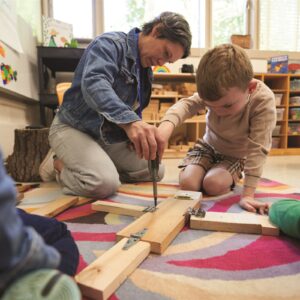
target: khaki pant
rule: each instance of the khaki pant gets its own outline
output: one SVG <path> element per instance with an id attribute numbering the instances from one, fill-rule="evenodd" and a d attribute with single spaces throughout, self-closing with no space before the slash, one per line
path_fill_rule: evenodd
<path id="1" fill-rule="evenodd" d="M 60 122 L 57 116 L 53 122 L 50 129 L 49 138 L 50 146 L 59 159 L 63 161 L 64 167 L 59 176 L 59 181 L 63 187 L 63 193 L 99 198 L 102 199 L 115 193 L 121 182 L 136 182 L 151 181 L 148 166 L 148 161 L 139 158 L 133 150 L 129 149 L 127 142 L 105 145 L 103 142 L 97 141 L 88 135 L 74 128 Z M 158 176 L 160 181 L 163 177 L 164 173 L 164 166 L 160 165 Z"/>

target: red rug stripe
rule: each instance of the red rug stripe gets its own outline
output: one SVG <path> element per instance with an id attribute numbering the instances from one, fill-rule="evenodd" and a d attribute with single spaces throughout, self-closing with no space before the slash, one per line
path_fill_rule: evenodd
<path id="1" fill-rule="evenodd" d="M 77 241 L 92 241 L 111 242 L 115 241 L 116 235 L 117 234 L 113 232 L 111 233 L 97 233 L 79 232 L 72 232 L 72 235 L 76 242 Z"/>
<path id="2" fill-rule="evenodd" d="M 225 212 L 229 210 L 232 205 L 238 203 L 240 199 L 240 195 L 235 195 L 233 196 L 232 196 L 223 200 L 221 200 L 215 203 L 208 211 L 217 212 Z"/>
<path id="3" fill-rule="evenodd" d="M 82 255 L 80 255 L 79 260 L 79 262 L 76 273 L 77 274 L 83 270 L 88 265 L 83 258 Z"/>
<path id="4" fill-rule="evenodd" d="M 82 217 L 96 213 L 98 213 L 97 212 L 91 209 L 91 203 L 69 209 L 57 216 L 55 217 L 60 221 L 65 221 L 78 218 L 78 217 Z"/>
<path id="5" fill-rule="evenodd" d="M 196 268 L 203 268 L 224 270 L 229 271 L 252 270 L 273 267 L 279 265 L 283 265 L 295 262 L 300 261 L 300 254 L 298 246 L 294 245 L 283 239 L 276 237 L 262 236 L 249 245 L 240 249 L 227 252 L 225 255 L 204 259 L 199 259 L 176 261 L 176 260 L 167 262 L 177 266 Z"/>

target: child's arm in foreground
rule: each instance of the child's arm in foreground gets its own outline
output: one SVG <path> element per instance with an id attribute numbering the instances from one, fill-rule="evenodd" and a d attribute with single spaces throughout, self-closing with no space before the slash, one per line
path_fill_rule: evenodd
<path id="1" fill-rule="evenodd" d="M 60 259 L 59 253 L 53 248 L 46 245 L 41 237 L 31 227 L 25 227 L 17 213 L 15 206 L 16 193 L 13 181 L 6 173 L 3 164 L 1 152 L 0 153 L 0 243 L 1 247 L 0 252 L 0 291 L 12 280 L 31 270 L 42 268 L 55 268 L 59 265 Z"/>

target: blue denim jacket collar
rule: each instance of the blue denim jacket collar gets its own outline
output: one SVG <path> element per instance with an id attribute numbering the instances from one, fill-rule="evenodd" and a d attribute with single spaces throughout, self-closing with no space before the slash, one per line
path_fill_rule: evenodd
<path id="1" fill-rule="evenodd" d="M 124 130 L 119 127 L 118 124 L 125 124 L 140 120 L 140 118 L 136 112 L 137 86 L 136 60 L 138 53 L 138 48 L 135 35 L 141 31 L 135 27 L 127 34 L 120 32 L 115 32 L 105 33 L 94 40 L 85 51 L 75 72 L 71 88 L 65 93 L 63 103 L 58 113 L 58 116 L 62 122 L 82 131 L 99 140 L 107 144 L 110 144 L 129 140 Z M 150 98 L 153 75 L 151 67 L 144 69 L 143 84 L 143 98 L 142 109 L 148 105 Z"/>

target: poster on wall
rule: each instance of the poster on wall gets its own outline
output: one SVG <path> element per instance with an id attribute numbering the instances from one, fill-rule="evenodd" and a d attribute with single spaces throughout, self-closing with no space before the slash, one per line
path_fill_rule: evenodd
<path id="1" fill-rule="evenodd" d="M 0 41 L 1 41 L 14 50 L 19 53 L 23 53 L 23 51 L 17 30 L 17 17 L 15 1 L 13 0 L 0 0 Z"/>
<path id="2" fill-rule="evenodd" d="M 43 16 L 43 46 L 48 47 L 68 47 L 70 44 L 73 37 L 73 26 L 70 24 L 59 21 L 52 18 L 50 18 Z"/>

